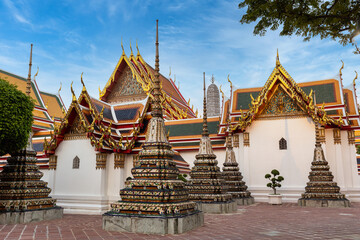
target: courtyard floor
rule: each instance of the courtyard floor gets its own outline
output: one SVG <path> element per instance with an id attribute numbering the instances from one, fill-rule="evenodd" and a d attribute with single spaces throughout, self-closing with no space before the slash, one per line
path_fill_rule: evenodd
<path id="1" fill-rule="evenodd" d="M 45 239 L 55 240 L 58 239 L 102 239 L 203 239 L 317 239 L 360 239 L 360 203 L 353 203 L 351 208 L 324 208 L 300 207 L 295 204 L 286 203 L 280 206 L 269 205 L 266 203 L 258 203 L 248 206 L 239 206 L 237 212 L 233 214 L 205 214 L 205 222 L 204 226 L 184 234 L 176 235 L 165 235 L 167 236 L 126 233 L 110 232 L 102 230 L 102 219 L 100 215 L 77 215 L 65 214 L 63 219 L 28 224 L 6 225 L 0 225 L 0 239 L 8 240 L 19 239 L 27 240 L 32 239 L 40 240 Z"/>

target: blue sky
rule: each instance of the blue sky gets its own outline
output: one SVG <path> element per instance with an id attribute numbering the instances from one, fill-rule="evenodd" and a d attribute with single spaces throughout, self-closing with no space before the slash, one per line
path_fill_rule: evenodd
<path id="1" fill-rule="evenodd" d="M 278 48 L 282 64 L 295 81 L 300 82 L 333 78 L 337 76 L 341 65 L 340 59 L 346 63 L 343 71 L 344 85 L 350 85 L 355 75 L 354 70 L 360 71 L 360 56 L 352 53 L 354 49 L 351 45 L 344 47 L 335 41 L 315 39 L 304 43 L 300 37 L 280 37 L 277 32 L 269 31 L 264 37 L 254 36 L 252 32 L 254 25 L 241 25 L 239 21 L 244 10 L 239 10 L 237 6 L 239 1 L 228 0 L 210 1 L 182 0 L 124 1 L 102 0 L 78 1 L 65 0 L 61 1 L 46 0 L 22 1 L 0 0 L 0 69 L 25 77 L 27 76 L 30 46 L 30 42 L 34 44 L 33 55 L 33 74 L 40 68 L 37 83 L 41 90 L 56 93 L 62 81 L 61 95 L 67 107 L 71 100 L 70 84 L 74 80 L 74 89 L 77 95 L 81 92 L 80 74 L 84 71 L 84 80 L 90 95 L 98 97 L 98 87 L 104 87 L 121 55 L 121 37 L 126 53 L 130 54 L 129 44 L 131 40 L 134 51 L 136 39 L 143 58 L 153 66 L 155 51 L 155 20 L 159 18 L 160 64 L 160 72 L 167 77 L 171 66 L 172 79 L 176 75 L 177 85 L 180 81 L 180 90 L 186 99 L 191 98 L 191 103 L 202 110 L 202 73 L 206 72 L 209 81 L 213 73 L 217 84 L 228 92 L 229 86 L 226 79 L 229 73 L 235 88 L 261 87 L 266 81 L 275 65 L 276 49 Z"/>

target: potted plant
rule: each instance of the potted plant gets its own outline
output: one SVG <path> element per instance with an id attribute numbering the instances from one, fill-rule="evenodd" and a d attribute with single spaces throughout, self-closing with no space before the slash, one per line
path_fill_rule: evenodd
<path id="1" fill-rule="evenodd" d="M 269 194 L 268 196 L 269 200 L 269 204 L 278 205 L 278 204 L 282 204 L 282 195 L 276 193 L 276 188 L 280 188 L 281 186 L 280 181 L 281 183 L 284 179 L 280 174 L 278 170 L 274 169 L 271 172 L 271 174 L 266 174 L 265 177 L 267 180 L 268 178 L 270 182 L 266 186 L 273 189 L 273 194 Z"/>

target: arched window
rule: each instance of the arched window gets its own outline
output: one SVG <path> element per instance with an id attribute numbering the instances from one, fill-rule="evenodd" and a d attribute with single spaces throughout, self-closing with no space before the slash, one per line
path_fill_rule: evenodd
<path id="1" fill-rule="evenodd" d="M 80 160 L 78 156 L 76 156 L 73 160 L 73 169 L 79 169 Z"/>
<path id="2" fill-rule="evenodd" d="M 287 148 L 287 141 L 283 138 L 281 138 L 279 142 L 279 149 L 282 150 L 286 150 Z"/>

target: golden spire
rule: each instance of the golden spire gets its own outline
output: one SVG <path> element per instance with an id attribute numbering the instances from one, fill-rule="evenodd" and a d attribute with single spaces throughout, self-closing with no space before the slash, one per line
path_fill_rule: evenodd
<path id="1" fill-rule="evenodd" d="M 131 52 L 130 56 L 133 56 L 133 52 L 131 44 L 131 39 L 130 41 L 130 48 Z"/>
<path id="2" fill-rule="evenodd" d="M 72 86 L 73 85 L 73 81 L 71 84 L 72 100 L 74 102 L 76 102 L 77 99 L 76 98 L 75 93 Z"/>
<path id="3" fill-rule="evenodd" d="M 169 66 L 169 79 L 171 76 L 171 66 Z"/>
<path id="4" fill-rule="evenodd" d="M 276 67 L 279 67 L 280 66 L 279 53 L 277 48 L 276 64 Z"/>
<path id="5" fill-rule="evenodd" d="M 29 65 L 28 77 L 27 79 L 26 92 L 27 96 L 30 96 L 31 86 L 31 75 L 32 59 L 32 52 L 33 44 L 31 44 L 30 58 Z"/>
<path id="6" fill-rule="evenodd" d="M 205 71 L 203 74 L 203 86 L 204 84 L 203 89 L 204 93 L 203 106 L 203 129 L 202 136 L 209 136 L 207 121 L 207 117 L 206 100 L 206 89 L 205 85 L 206 87 L 205 80 Z"/>
<path id="7" fill-rule="evenodd" d="M 60 92 L 62 87 L 62 83 L 60 81 L 60 86 L 58 92 L 59 97 L 60 96 Z"/>
<path id="8" fill-rule="evenodd" d="M 37 67 L 37 71 L 35 75 L 34 76 L 34 83 L 39 72 L 39 67 Z"/>
<path id="9" fill-rule="evenodd" d="M 121 44 L 122 52 L 122 56 L 125 56 L 125 51 L 124 50 L 122 38 L 121 39 Z"/>
<path id="10" fill-rule="evenodd" d="M 81 74 L 81 82 L 83 86 L 82 91 L 83 92 L 87 91 L 86 90 L 86 89 L 83 79 L 83 71 Z"/>
<path id="11" fill-rule="evenodd" d="M 358 78 L 358 74 L 357 71 L 355 71 L 356 75 L 353 81 L 353 83 L 354 89 L 356 86 L 356 82 L 354 81 Z"/>
<path id="12" fill-rule="evenodd" d="M 159 51 L 158 32 L 158 20 L 156 20 L 156 44 L 155 42 L 156 47 L 155 66 L 155 72 L 154 76 L 155 76 L 154 82 L 153 95 L 154 96 L 153 101 L 152 110 L 151 115 L 154 117 L 162 117 L 162 112 L 160 96 L 161 93 L 160 93 L 159 66 Z"/>
<path id="13" fill-rule="evenodd" d="M 341 83 L 341 87 L 343 90 L 343 84 L 342 80 L 343 82 L 342 75 L 342 70 L 344 67 L 344 63 L 341 59 L 342 64 L 341 68 L 339 70 L 339 75 Z"/>
<path id="14" fill-rule="evenodd" d="M 137 56 L 140 56 L 140 52 L 138 46 L 138 41 L 136 39 L 136 46 L 137 52 Z"/>

